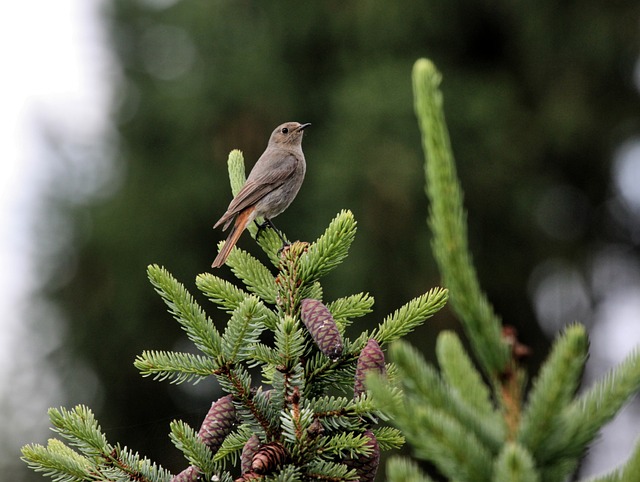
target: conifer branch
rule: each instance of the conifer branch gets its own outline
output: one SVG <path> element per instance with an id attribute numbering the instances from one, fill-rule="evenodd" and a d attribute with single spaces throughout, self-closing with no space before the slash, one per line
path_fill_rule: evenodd
<path id="1" fill-rule="evenodd" d="M 510 442 L 504 445 L 503 449 L 496 460 L 493 478 L 493 482 L 542 482 L 535 468 L 535 464 L 532 455 L 524 448 L 518 444 Z"/>
<path id="2" fill-rule="evenodd" d="M 381 451 L 387 450 L 398 449 L 402 447 L 405 443 L 405 437 L 403 436 L 401 431 L 392 427 L 381 427 L 373 430 Z"/>
<path id="3" fill-rule="evenodd" d="M 394 456 L 390 458 L 387 463 L 387 482 L 433 482 L 433 479 L 432 479 L 421 471 L 417 464 L 403 457 Z"/>
<path id="4" fill-rule="evenodd" d="M 308 480 L 314 480 L 332 482 L 355 482 L 359 480 L 358 476 L 355 469 L 349 469 L 343 464 L 322 460 L 315 460 L 306 465 L 306 471 Z"/>
<path id="5" fill-rule="evenodd" d="M 185 382 L 190 382 L 197 383 L 205 378 L 212 375 L 220 366 L 211 358 L 188 353 L 184 353 L 161 351 L 149 351 L 145 350 L 141 355 L 137 356 L 134 362 L 134 366 L 141 372 L 142 376 L 153 376 L 153 379 L 160 381 L 168 380 L 172 383 L 179 384 Z"/>
<path id="6" fill-rule="evenodd" d="M 59 409 L 49 409 L 49 416 L 55 431 L 68 440 L 69 444 L 79 449 L 79 453 L 56 439 L 51 439 L 46 447 L 36 444 L 23 447 L 23 460 L 36 471 L 60 481 L 108 480 L 135 480 L 141 482 L 167 482 L 170 476 L 168 472 L 149 460 L 141 457 L 125 448 L 109 445 L 92 412 L 87 408 L 78 404 L 73 410 Z"/>
<path id="7" fill-rule="evenodd" d="M 346 297 L 340 298 L 328 304 L 327 307 L 331 313 L 341 333 L 352 323 L 354 318 L 358 318 L 364 316 L 372 311 L 372 307 L 374 303 L 374 299 L 367 293 L 359 293 Z"/>
<path id="8" fill-rule="evenodd" d="M 588 340 L 585 329 L 580 325 L 574 325 L 567 328 L 563 334 L 555 342 L 548 358 L 542 367 L 538 377 L 533 384 L 518 432 L 518 441 L 525 447 L 540 461 L 548 460 L 554 455 L 554 451 L 549 450 L 550 438 L 556 428 L 563 431 L 560 418 L 563 410 L 567 407 L 576 391 L 587 359 Z"/>
<path id="9" fill-rule="evenodd" d="M 356 222 L 350 210 L 343 210 L 333 219 L 324 233 L 313 243 L 309 247 L 308 251 L 301 257 L 301 274 L 300 278 L 307 283 L 317 280 L 333 269 L 342 262 L 347 255 L 350 247 L 355 237 L 356 229 Z"/>
<path id="10" fill-rule="evenodd" d="M 199 290 L 203 292 L 207 298 L 217 305 L 223 308 L 227 313 L 231 313 L 238 308 L 241 302 L 245 300 L 249 295 L 249 293 L 237 287 L 229 282 L 209 273 L 197 275 L 196 284 Z M 278 323 L 278 317 L 271 309 L 267 308 L 260 299 L 256 308 L 258 315 L 262 318 L 264 326 L 268 329 L 274 330 Z"/>
<path id="11" fill-rule="evenodd" d="M 486 462 L 491 459 L 491 454 L 488 450 L 475 435 L 454 419 L 445 413 L 439 410 L 423 408 L 412 404 L 410 410 L 403 416 L 395 413 L 396 417 L 404 421 L 404 427 L 405 435 L 412 446 L 417 456 L 426 460 L 431 460 L 445 476 L 457 481 L 466 482 L 486 481 L 490 480 L 490 467 Z M 421 426 L 422 430 L 406 429 L 411 421 L 416 428 Z"/>
<path id="12" fill-rule="evenodd" d="M 90 478 L 92 473 L 97 472 L 98 468 L 89 458 L 82 456 L 57 439 L 50 439 L 46 447 L 38 444 L 31 444 L 27 445 L 22 448 L 22 458 L 30 468 L 37 472 L 41 472 L 45 476 L 53 478 L 55 480 L 63 482 L 78 482 L 86 480 Z"/>
<path id="13" fill-rule="evenodd" d="M 200 291 L 204 293 L 206 297 L 229 313 L 236 309 L 239 304 L 248 296 L 247 292 L 237 287 L 231 283 L 216 276 L 210 273 L 201 273 L 196 278 L 196 285 Z"/>
<path id="14" fill-rule="evenodd" d="M 275 351 L 279 354 L 275 364 L 281 365 L 288 369 L 292 368 L 304 354 L 308 348 L 304 334 L 298 323 L 292 317 L 285 316 L 275 331 Z"/>
<path id="15" fill-rule="evenodd" d="M 48 414 L 55 431 L 69 441 L 71 445 L 77 447 L 80 451 L 86 455 L 97 457 L 110 452 L 114 449 L 108 442 L 91 410 L 82 405 L 78 405 L 71 410 L 63 408 L 57 409 L 53 408 L 49 409 Z"/>
<path id="16" fill-rule="evenodd" d="M 168 306 L 170 311 L 199 350 L 211 357 L 215 358 L 220 355 L 221 347 L 221 337 L 211 321 L 181 283 L 180 283 L 163 268 L 156 265 L 150 265 L 147 270 L 148 276 L 152 284 Z"/>
<path id="17" fill-rule="evenodd" d="M 214 461 L 222 464 L 223 468 L 225 468 L 229 465 L 236 465 L 241 452 L 243 448 L 251 436 L 255 433 L 254 429 L 251 425 L 245 424 L 237 428 L 234 432 L 227 436 L 214 456 Z"/>
<path id="18" fill-rule="evenodd" d="M 193 429 L 184 422 L 175 420 L 170 423 L 171 430 L 170 434 L 170 438 L 174 444 L 185 456 L 191 465 L 198 467 L 202 472 L 209 476 L 215 472 L 217 468 L 213 458 L 214 454 L 204 443 Z"/>
<path id="19" fill-rule="evenodd" d="M 495 419 L 496 413 L 492 404 L 490 391 L 464 349 L 461 342 L 456 333 L 449 331 L 442 331 L 437 338 L 436 352 L 443 379 L 447 382 L 450 387 L 455 390 L 459 396 L 463 397 L 466 403 L 477 412 L 479 418 L 493 418 L 492 423 L 500 422 Z"/>
<path id="20" fill-rule="evenodd" d="M 431 409 L 444 412 L 472 431 L 487 447 L 497 450 L 505 440 L 505 426 L 497 417 L 495 413 L 487 416 L 478 416 L 478 412 L 467 401 L 468 393 L 455 393 L 440 376 L 433 366 L 426 363 L 421 355 L 408 343 L 400 341 L 393 344 L 390 349 L 391 358 L 397 366 L 400 373 L 400 377 L 408 392 L 417 397 L 414 403 L 422 405 Z M 410 411 L 412 407 L 405 407 Z"/>
<path id="21" fill-rule="evenodd" d="M 640 350 L 636 349 L 619 365 L 612 370 L 601 380 L 575 400 L 563 410 L 560 426 L 562 429 L 549 444 L 548 452 L 577 458 L 583 453 L 587 446 L 596 436 L 601 427 L 612 419 L 633 394 L 640 390 Z"/>
<path id="22" fill-rule="evenodd" d="M 328 437 L 324 437 L 320 444 L 323 451 L 328 454 L 342 458 L 346 456 L 353 457 L 360 455 L 370 455 L 372 450 L 367 444 L 367 439 L 361 434 L 356 434 L 352 432 L 341 432 L 343 433 Z"/>
<path id="23" fill-rule="evenodd" d="M 258 295 L 261 299 L 270 304 L 276 304 L 276 299 L 277 291 L 274 279 L 269 269 L 248 253 L 236 247 L 229 254 L 227 262 L 235 276 L 244 282 L 248 290 Z"/>
<path id="24" fill-rule="evenodd" d="M 242 188 L 246 180 L 246 175 L 243 154 L 241 150 L 235 149 L 229 153 L 227 163 L 231 188 L 232 192 L 232 197 L 236 196 Z"/>
<path id="25" fill-rule="evenodd" d="M 259 304 L 258 300 L 254 297 L 248 297 L 240 303 L 233 313 L 222 336 L 222 343 L 221 341 L 223 355 L 226 361 L 232 363 L 236 363 L 244 360 L 251 356 L 254 345 L 257 343 L 264 327 L 262 323 L 263 319 L 260 313 Z"/>
<path id="26" fill-rule="evenodd" d="M 134 453 L 127 448 L 116 445 L 112 463 L 116 469 L 121 472 L 123 476 L 128 477 L 128 479 L 143 482 L 149 481 L 152 482 L 164 482 L 169 480 L 170 476 L 169 472 L 145 457 L 141 457 L 138 453 Z"/>
<path id="27" fill-rule="evenodd" d="M 640 439 L 638 439 L 631 455 L 628 460 L 620 470 L 621 481 L 627 481 L 640 474 Z"/>
<path id="28" fill-rule="evenodd" d="M 443 307 L 446 303 L 448 294 L 447 290 L 440 288 L 434 288 L 428 292 L 412 300 L 396 311 L 391 315 L 387 316 L 383 322 L 370 336 L 382 345 L 396 340 L 411 332 Z"/>
<path id="29" fill-rule="evenodd" d="M 298 313 L 302 296 L 302 291 L 305 285 L 301 279 L 301 263 L 302 257 L 308 249 L 308 243 L 300 242 L 296 242 L 283 249 L 279 267 L 280 273 L 276 278 L 275 282 L 277 289 L 277 305 L 281 315 L 292 317 L 296 317 Z"/>
<path id="30" fill-rule="evenodd" d="M 416 113 L 422 134 L 422 141 L 425 154 L 426 191 L 431 204 L 430 208 L 429 225 L 433 234 L 432 248 L 443 277 L 445 287 L 449 289 L 453 307 L 465 327 L 473 348 L 486 374 L 494 379 L 505 370 L 509 357 L 509 352 L 501 337 L 501 323 L 480 287 L 469 250 L 465 211 L 463 207 L 463 197 L 458 180 L 447 130 L 444 118 L 442 94 L 438 88 L 441 80 L 441 75 L 429 60 L 421 59 L 415 63 L 413 71 L 413 85 Z"/>

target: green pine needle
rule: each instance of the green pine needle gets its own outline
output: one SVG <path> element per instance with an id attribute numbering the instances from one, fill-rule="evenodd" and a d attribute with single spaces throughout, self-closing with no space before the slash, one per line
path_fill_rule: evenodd
<path id="1" fill-rule="evenodd" d="M 486 462 L 492 459 L 492 455 L 482 442 L 468 429 L 443 411 L 432 409 L 425 407 L 418 402 L 406 404 L 403 414 L 395 414 L 397 419 L 402 426 L 405 437 L 412 446 L 417 457 L 434 463 L 443 474 L 451 479 L 462 482 L 491 481 L 491 466 Z"/>
<path id="2" fill-rule="evenodd" d="M 254 428 L 249 425 L 242 425 L 226 437 L 219 449 L 214 456 L 214 461 L 222 464 L 223 468 L 225 468 L 229 465 L 234 466 L 236 465 L 243 448 L 247 441 L 254 433 Z"/>
<path id="3" fill-rule="evenodd" d="M 353 321 L 353 319 L 361 317 L 371 312 L 375 300 L 367 293 L 359 293 L 346 297 L 340 298 L 328 304 L 327 307 L 331 313 L 341 333 L 344 333 L 345 328 L 349 326 Z"/>
<path id="4" fill-rule="evenodd" d="M 246 180 L 244 159 L 242 151 L 234 148 L 229 154 L 227 163 L 232 194 L 235 197 L 242 188 Z"/>
<path id="5" fill-rule="evenodd" d="M 400 377 L 408 392 L 416 395 L 422 398 L 428 403 L 440 408 L 445 406 L 449 403 L 445 391 L 445 387 L 443 382 L 434 366 L 426 362 L 423 355 L 414 347 L 404 340 L 393 342 L 389 349 L 389 355 L 397 367 Z"/>
<path id="6" fill-rule="evenodd" d="M 560 457 L 552 463 L 543 465 L 539 467 L 540 476 L 540 480 L 544 482 L 565 482 L 570 474 L 574 473 L 578 467 L 579 459 L 572 457 Z"/>
<path id="7" fill-rule="evenodd" d="M 367 456 L 371 454 L 373 449 L 369 443 L 370 439 L 362 434 L 358 434 L 353 432 L 342 432 L 332 436 L 325 437 L 321 440 L 320 444 L 322 451 L 335 457 L 343 458 L 344 457 L 349 457 L 353 458 L 359 455 L 363 455 Z"/>
<path id="8" fill-rule="evenodd" d="M 477 370 L 469 357 L 456 333 L 451 331 L 442 331 L 437 338 L 436 351 L 439 365 L 441 369 L 443 378 L 464 400 L 469 406 L 476 410 L 478 417 L 494 417 L 495 413 L 491 398 L 491 394 L 481 375 Z"/>
<path id="9" fill-rule="evenodd" d="M 621 469 L 621 481 L 629 481 L 633 480 L 633 477 L 637 477 L 640 472 L 640 440 L 639 438 L 630 457 L 623 467 Z"/>
<path id="10" fill-rule="evenodd" d="M 441 411 L 454 419 L 469 430 L 490 450 L 497 451 L 504 441 L 506 432 L 504 422 L 497 413 L 492 411 L 483 416 L 479 415 L 478 410 L 468 403 L 468 394 L 459 392 L 448 385 L 446 381 L 442 379 L 434 367 L 425 361 L 423 355 L 408 343 L 401 340 L 392 344 L 389 351 L 391 358 L 397 366 L 400 379 L 408 395 L 417 400 L 426 408 Z M 408 428 L 396 421 L 402 430 Z M 406 423 L 413 424 L 410 419 Z"/>
<path id="11" fill-rule="evenodd" d="M 231 283 L 210 273 L 204 273 L 197 276 L 196 281 L 196 285 L 200 291 L 204 293 L 206 297 L 229 313 L 236 309 L 237 307 L 249 294 Z"/>
<path id="12" fill-rule="evenodd" d="M 213 473 L 216 468 L 213 458 L 214 454 L 201 440 L 196 432 L 185 422 L 175 420 L 170 423 L 170 438 L 178 450 L 182 452 L 191 465 L 197 466 L 205 473 Z"/>
<path id="13" fill-rule="evenodd" d="M 248 290 L 258 295 L 261 299 L 270 304 L 276 304 L 277 290 L 274 278 L 268 268 L 248 253 L 236 247 L 230 252 L 227 262 L 235 276 L 244 282 Z"/>
<path id="14" fill-rule="evenodd" d="M 300 277 L 304 282 L 309 283 L 317 280 L 325 275 L 342 262 L 347 255 L 356 233 L 356 222 L 351 211 L 347 210 L 343 210 L 333 219 L 328 227 L 322 235 L 313 243 L 309 247 L 307 251 L 301 258 L 301 273 Z"/>
<path id="15" fill-rule="evenodd" d="M 390 482 L 434 482 L 428 475 L 424 474 L 417 464 L 404 457 L 395 456 L 388 459 L 386 467 L 387 481 Z"/>
<path id="16" fill-rule="evenodd" d="M 212 375 L 214 371 L 221 367 L 211 358 L 195 354 L 163 351 L 151 351 L 145 350 L 142 354 L 136 357 L 134 364 L 144 377 L 153 376 L 153 379 L 161 381 L 168 380 L 172 383 L 179 384 L 185 382 L 192 382 L 195 384 Z"/>
<path id="17" fill-rule="evenodd" d="M 69 441 L 71 445 L 76 447 L 84 454 L 90 456 L 97 456 L 110 453 L 112 449 L 101 429 L 91 410 L 85 406 L 78 405 L 72 409 L 73 410 L 50 408 L 48 414 L 55 431 Z"/>
<path id="18" fill-rule="evenodd" d="M 141 457 L 138 453 L 130 451 L 127 447 L 116 446 L 115 451 L 115 456 L 119 469 L 123 476 L 120 480 L 142 480 L 158 482 L 169 482 L 171 478 L 171 474 L 163 468 L 145 457 Z"/>
<path id="19" fill-rule="evenodd" d="M 323 289 L 321 284 L 317 281 L 306 285 L 302 287 L 299 297 L 301 299 L 309 298 L 310 299 L 322 300 L 323 296 Z"/>
<path id="20" fill-rule="evenodd" d="M 348 469 L 345 465 L 338 463 L 317 459 L 315 459 L 304 468 L 308 476 L 305 480 L 320 480 L 340 482 L 357 482 L 359 479 L 355 469 Z"/>
<path id="21" fill-rule="evenodd" d="M 392 342 L 406 335 L 433 315 L 445 305 L 448 293 L 446 289 L 438 288 L 434 288 L 426 293 L 414 299 L 387 317 L 373 333 L 370 337 L 378 341 L 380 345 Z"/>
<path id="22" fill-rule="evenodd" d="M 530 393 L 526 407 L 523 413 L 517 440 L 532 453 L 540 463 L 551 458 L 557 453 L 549 448 L 555 445 L 550 438 L 555 433 L 565 431 L 560 422 L 562 412 L 569 404 L 579 384 L 587 358 L 588 342 L 586 331 L 582 325 L 574 325 L 567 328 L 563 334 L 557 338 L 553 345 L 552 350 L 547 360 L 543 365 Z"/>
<path id="23" fill-rule="evenodd" d="M 57 439 L 49 439 L 47 447 L 37 444 L 25 445 L 22 449 L 22 458 L 27 464 L 31 468 L 37 472 L 41 472 L 44 476 L 51 477 L 54 481 L 63 482 L 80 482 L 89 479 L 90 475 L 96 471 L 95 464 L 86 458 L 76 452 Z"/>
<path id="24" fill-rule="evenodd" d="M 224 309 L 226 312 L 231 313 L 239 306 L 242 301 L 251 296 L 249 293 L 237 287 L 231 283 L 209 273 L 197 275 L 196 282 L 197 287 L 213 302 Z M 259 309 L 260 313 L 264 318 L 264 323 L 265 327 L 274 331 L 279 319 L 275 313 L 260 302 Z"/>
<path id="25" fill-rule="evenodd" d="M 426 191 L 431 204 L 429 222 L 433 235 L 433 251 L 444 280 L 444 284 L 451 292 L 452 305 L 464 325 L 483 368 L 492 378 L 503 371 L 509 358 L 509 351 L 501 336 L 501 323 L 481 290 L 473 264 L 467 240 L 466 214 L 463 205 L 463 197 L 456 171 L 443 111 L 443 99 L 439 87 L 441 75 L 431 61 L 421 58 L 413 66 L 413 87 L 416 113 L 422 134 L 423 149 L 425 154 Z"/>
<path id="26" fill-rule="evenodd" d="M 278 362 L 275 364 L 291 367 L 297 363 L 307 349 L 306 337 L 304 331 L 296 320 L 290 317 L 285 315 L 279 324 L 275 332 L 275 351 L 278 355 Z"/>
<path id="27" fill-rule="evenodd" d="M 587 446 L 596 436 L 601 427 L 612 419 L 629 399 L 632 395 L 640 390 L 640 349 L 636 349 L 619 365 L 612 370 L 601 380 L 585 392 L 563 411 L 561 422 L 564 428 L 563 432 L 564 436 L 554 449 L 578 457 L 582 455 Z"/>
<path id="28" fill-rule="evenodd" d="M 523 447 L 516 443 L 509 443 L 504 446 L 495 463 L 493 482 L 540 482 L 539 476 L 535 468 L 535 464 L 532 455 Z"/>
<path id="29" fill-rule="evenodd" d="M 251 356 L 254 344 L 258 343 L 259 337 L 264 328 L 263 322 L 264 318 L 259 309 L 259 301 L 255 297 L 251 297 L 244 300 L 234 311 L 229 321 L 222 337 L 222 351 L 226 361 L 234 363 L 247 359 Z"/>
<path id="30" fill-rule="evenodd" d="M 375 436 L 381 451 L 393 450 L 401 448 L 405 442 L 405 438 L 400 430 L 392 427 L 380 427 L 373 430 Z"/>
<path id="31" fill-rule="evenodd" d="M 309 408 L 294 409 L 286 409 L 281 412 L 280 419 L 282 431 L 282 435 L 285 441 L 291 443 L 293 447 L 300 447 L 302 442 L 307 439 L 308 435 L 307 431 L 314 419 L 314 412 Z"/>
<path id="32" fill-rule="evenodd" d="M 220 355 L 221 345 L 221 337 L 211 321 L 182 284 L 175 279 L 167 270 L 157 265 L 150 265 L 147 270 L 149 279 L 168 307 L 175 319 L 179 322 L 189 338 L 193 341 L 197 348 L 209 356 L 215 358 Z"/>

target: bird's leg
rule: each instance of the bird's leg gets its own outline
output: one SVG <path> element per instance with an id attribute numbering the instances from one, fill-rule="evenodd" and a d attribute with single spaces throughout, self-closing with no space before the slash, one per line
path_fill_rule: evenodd
<path id="1" fill-rule="evenodd" d="M 258 221 L 256 220 L 254 220 L 255 225 L 257 226 L 258 230 L 255 237 L 257 239 L 259 238 L 261 234 L 265 229 L 268 225 L 266 220 L 262 223 L 258 223 Z"/>
<path id="2" fill-rule="evenodd" d="M 267 227 L 273 229 L 278 236 L 282 242 L 282 247 L 277 251 L 278 257 L 284 249 L 290 245 L 290 244 L 281 231 L 277 229 L 271 220 L 267 218 L 265 218 L 263 223 L 261 224 L 256 223 L 258 227 L 258 232 L 256 235 L 256 239 L 261 231 Z"/>
<path id="3" fill-rule="evenodd" d="M 261 232 L 268 227 L 274 230 L 280 239 L 282 241 L 283 245 L 280 251 L 290 244 L 286 239 L 282 233 L 277 229 L 270 219 L 265 218 L 262 224 L 254 221 L 258 229 L 256 234 L 256 238 L 258 238 Z"/>

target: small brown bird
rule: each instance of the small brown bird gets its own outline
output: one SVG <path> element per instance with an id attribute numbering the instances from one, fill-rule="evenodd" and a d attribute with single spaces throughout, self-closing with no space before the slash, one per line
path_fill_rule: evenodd
<path id="1" fill-rule="evenodd" d="M 288 122 L 277 127 L 271 135 L 266 149 L 255 164 L 242 188 L 231 202 L 226 212 L 215 224 L 214 229 L 222 224 L 225 231 L 235 218 L 233 227 L 224 245 L 211 266 L 217 268 L 224 264 L 230 252 L 247 226 L 258 217 L 264 217 L 265 223 L 261 227 L 267 225 L 275 229 L 270 220 L 284 211 L 291 203 L 296 196 L 304 179 L 306 168 L 305 158 L 301 146 L 304 130 L 310 123 L 301 124 L 296 122 Z M 276 229 L 279 236 L 285 242 L 280 232 Z"/>

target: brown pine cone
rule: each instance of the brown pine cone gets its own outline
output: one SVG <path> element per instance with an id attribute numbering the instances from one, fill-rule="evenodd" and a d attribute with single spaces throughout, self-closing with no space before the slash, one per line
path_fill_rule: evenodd
<path id="1" fill-rule="evenodd" d="M 198 435 L 203 442 L 211 449 L 213 453 L 217 452 L 225 438 L 231 431 L 235 425 L 237 418 L 231 395 L 228 395 L 213 403 L 199 430 Z"/>
<path id="2" fill-rule="evenodd" d="M 260 448 L 260 441 L 257 435 L 254 434 L 248 439 L 243 448 L 241 455 L 241 473 L 245 474 L 251 471 L 253 459 L 256 454 Z"/>
<path id="3" fill-rule="evenodd" d="M 190 466 L 171 478 L 171 482 L 194 482 L 198 481 L 201 474 L 200 470 L 194 466 Z"/>
<path id="4" fill-rule="evenodd" d="M 359 355 L 356 368 L 354 390 L 354 398 L 365 392 L 366 388 L 365 387 L 366 373 L 372 371 L 383 374 L 387 373 L 386 372 L 384 354 L 376 340 L 370 339 Z"/>
<path id="5" fill-rule="evenodd" d="M 284 446 L 279 442 L 272 442 L 261 446 L 253 458 L 251 467 L 252 471 L 258 474 L 266 474 L 272 472 L 280 466 L 284 464 L 288 457 Z"/>
<path id="6" fill-rule="evenodd" d="M 370 440 L 366 443 L 372 450 L 368 456 L 360 455 L 355 458 L 346 458 L 343 462 L 347 467 L 356 469 L 360 482 L 372 482 L 375 478 L 380 458 L 380 449 L 375 435 L 368 429 L 363 435 Z"/>
<path id="7" fill-rule="evenodd" d="M 329 310 L 319 301 L 314 299 L 306 298 L 301 301 L 301 309 L 300 314 L 302 320 L 321 352 L 333 361 L 338 360 L 342 354 L 343 350 L 343 342 L 337 326 Z"/>

